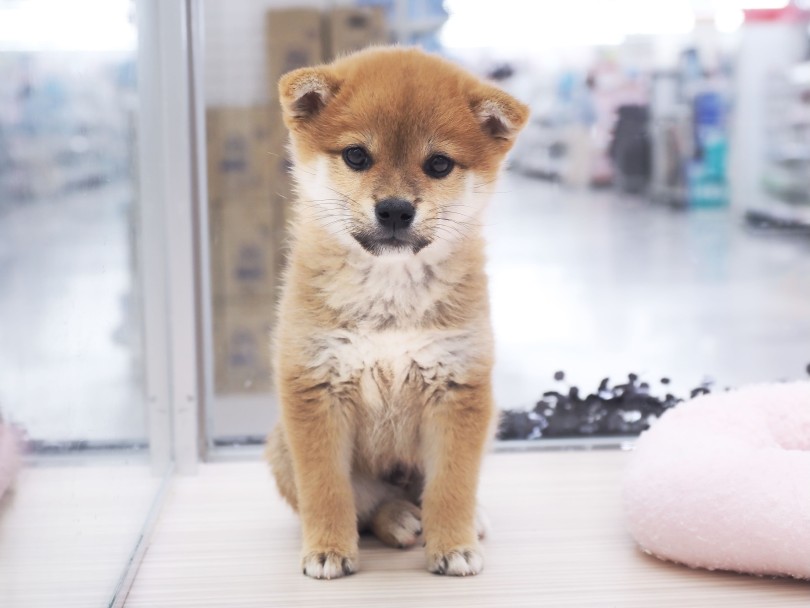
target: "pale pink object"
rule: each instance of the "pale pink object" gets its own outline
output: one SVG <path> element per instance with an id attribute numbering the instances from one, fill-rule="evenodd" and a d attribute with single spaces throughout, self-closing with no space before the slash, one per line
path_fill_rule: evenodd
<path id="1" fill-rule="evenodd" d="M 743 389 L 700 396 L 667 412 L 639 439 L 625 474 L 623 496 L 626 519 L 631 535 L 644 551 L 661 558 L 700 568 L 727 570 L 760 575 L 783 575 L 810 580 L 810 382 L 754 385 Z"/>
<path id="2" fill-rule="evenodd" d="M 0 422 L 0 499 L 11 485 L 21 465 L 22 435 L 18 429 L 6 423 Z"/>

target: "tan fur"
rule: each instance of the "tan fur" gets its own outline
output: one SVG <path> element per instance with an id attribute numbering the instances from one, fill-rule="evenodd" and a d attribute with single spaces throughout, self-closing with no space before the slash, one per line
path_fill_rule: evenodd
<path id="1" fill-rule="evenodd" d="M 496 420 L 490 387 L 493 352 L 480 218 L 504 156 L 527 117 L 527 109 L 513 98 L 445 61 L 413 49 L 380 48 L 357 53 L 327 66 L 297 70 L 283 77 L 278 88 L 290 133 L 298 195 L 275 348 L 281 421 L 268 440 L 267 453 L 281 494 L 301 515 L 303 534 L 303 570 L 312 577 L 331 578 L 356 571 L 358 530 L 369 528 L 388 544 L 413 545 L 414 519 L 421 517 L 430 571 L 458 575 L 477 574 L 483 563 L 476 531 L 476 493 L 480 462 Z M 413 250 L 371 251 L 360 245 L 356 235 L 375 229 L 374 204 L 392 195 L 414 202 Z M 367 171 L 351 171 L 343 160 L 342 151 L 353 144 L 365 146 L 375 161 Z M 443 179 L 430 178 L 423 169 L 426 158 L 439 152 L 453 159 L 457 166 Z"/>

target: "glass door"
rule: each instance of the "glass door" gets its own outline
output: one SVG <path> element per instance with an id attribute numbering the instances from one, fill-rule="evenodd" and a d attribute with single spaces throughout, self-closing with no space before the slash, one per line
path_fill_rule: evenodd
<path id="1" fill-rule="evenodd" d="M 121 602 L 128 567 L 136 561 L 174 462 L 187 472 L 196 464 L 197 410 L 193 260 L 191 254 L 192 212 L 186 3 L 125 0 L 0 0 L 0 603 L 4 608 L 63 605 L 98 606 Z"/>
<path id="2" fill-rule="evenodd" d="M 293 195 L 286 144 L 288 132 L 282 121 L 277 91 L 278 78 L 292 69 L 317 64 L 368 45 L 389 43 L 391 29 L 385 9 L 379 6 L 324 7 L 323 3 L 293 3 L 279 8 L 260 1 L 229 3 L 207 0 L 196 5 L 205 13 L 199 28 L 202 43 L 199 64 L 205 103 L 205 211 L 201 219 L 207 224 L 203 234 L 206 328 L 209 377 L 207 435 L 212 446 L 261 444 L 278 414 L 273 394 L 271 337 L 275 321 L 275 307 L 284 261 L 285 234 Z"/>

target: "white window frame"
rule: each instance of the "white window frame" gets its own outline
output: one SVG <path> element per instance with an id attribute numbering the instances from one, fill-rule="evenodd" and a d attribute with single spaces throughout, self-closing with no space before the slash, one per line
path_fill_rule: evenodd
<path id="1" fill-rule="evenodd" d="M 205 407 L 204 373 L 203 322 L 201 289 L 203 277 L 207 277 L 199 243 L 200 227 L 200 200 L 204 200 L 205 190 L 197 170 L 201 145 L 197 145 L 199 118 L 194 99 L 195 86 L 192 79 L 191 26 L 189 15 L 195 13 L 193 0 L 137 0 L 138 40 L 138 124 L 140 263 L 143 298 L 145 381 L 148 426 L 152 469 L 160 475 L 172 461 L 179 474 L 194 474 L 200 459 L 203 433 L 200 413 Z"/>

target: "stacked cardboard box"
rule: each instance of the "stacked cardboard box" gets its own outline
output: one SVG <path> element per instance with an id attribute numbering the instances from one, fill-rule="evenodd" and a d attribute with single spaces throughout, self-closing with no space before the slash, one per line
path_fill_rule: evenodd
<path id="1" fill-rule="evenodd" d="M 255 199 L 266 195 L 270 186 L 269 166 L 265 161 L 266 150 L 272 139 L 269 108 L 260 106 L 249 108 L 209 108 L 206 117 L 208 188 L 209 199 L 216 205 L 230 204 L 234 198 L 242 201 L 248 198 Z"/>
<path id="2" fill-rule="evenodd" d="M 276 187 L 274 194 L 276 204 L 285 210 L 284 216 L 285 222 L 289 219 L 290 206 L 289 201 L 293 194 L 292 182 L 289 173 L 290 161 L 286 146 L 287 140 L 286 128 L 283 124 L 277 86 L 282 75 L 295 69 L 320 64 L 323 60 L 325 54 L 322 30 L 322 12 L 311 9 L 269 10 L 265 21 L 266 43 L 265 48 L 268 73 L 268 90 L 270 102 L 270 119 L 275 131 L 283 133 L 282 137 L 274 138 L 268 152 L 274 158 L 272 169 L 274 183 Z"/>
<path id="3" fill-rule="evenodd" d="M 279 275 L 283 264 L 284 230 L 289 219 L 290 201 L 293 195 L 286 144 L 287 132 L 282 120 L 276 84 L 284 73 L 297 68 L 318 64 L 335 56 L 387 41 L 383 9 L 362 8 L 358 9 L 337 9 L 326 15 L 317 10 L 301 9 L 269 11 L 265 22 L 266 42 L 265 49 L 270 103 L 266 106 L 246 108 L 210 108 L 207 113 L 208 177 L 213 308 L 214 313 L 215 389 L 218 394 L 263 393 L 272 389 L 270 335 L 273 327 Z"/>
<path id="4" fill-rule="evenodd" d="M 326 56 L 327 60 L 374 45 L 383 44 L 388 41 L 388 33 L 383 7 L 359 7 L 357 8 L 337 8 L 332 10 L 326 21 L 324 31 L 325 47 L 328 51 Z"/>
<path id="5" fill-rule="evenodd" d="M 275 196 L 278 204 L 287 210 L 284 218 L 289 219 L 289 199 L 294 195 L 289 172 L 290 161 L 286 146 L 286 131 L 283 125 L 277 87 L 279 79 L 286 73 L 295 69 L 318 64 L 340 55 L 361 49 L 371 45 L 385 43 L 388 39 L 384 10 L 380 7 L 360 7 L 356 8 L 339 8 L 326 13 L 310 9 L 268 10 L 265 24 L 266 38 L 266 57 L 271 123 L 274 132 L 281 132 L 285 136 L 273 139 L 269 153 L 274 157 L 273 182 L 276 187 Z"/>
<path id="6" fill-rule="evenodd" d="M 271 98 L 277 97 L 276 85 L 281 75 L 298 68 L 320 64 L 324 57 L 322 26 L 322 15 L 320 11 L 311 9 L 291 9 L 287 10 L 272 10 L 267 13 L 265 26 L 266 60 Z"/>
<path id="7" fill-rule="evenodd" d="M 210 108 L 207 113 L 207 154 L 212 292 L 214 317 L 215 387 L 218 393 L 264 392 L 270 389 L 270 363 L 269 334 L 280 262 L 279 247 L 283 228 L 282 208 L 274 201 L 276 163 L 270 153 L 275 141 L 283 137 L 281 126 L 273 124 L 268 106 L 245 108 Z"/>
<path id="8" fill-rule="evenodd" d="M 272 304 L 263 305 L 237 300 L 215 302 L 214 312 L 215 374 L 215 389 L 218 394 L 267 393 L 272 389 L 272 380 L 270 358 L 270 339 L 273 323 Z"/>

